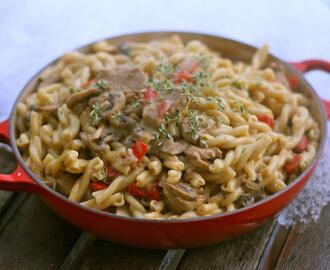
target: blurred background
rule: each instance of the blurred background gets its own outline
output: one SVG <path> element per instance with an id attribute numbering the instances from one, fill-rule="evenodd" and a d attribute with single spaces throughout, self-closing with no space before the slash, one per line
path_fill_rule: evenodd
<path id="1" fill-rule="evenodd" d="M 330 60 L 330 0 L 289 0 L 285 1 L 275 0 L 268 1 L 264 0 L 245 1 L 241 0 L 226 1 L 196 0 L 169 0 L 165 1 L 145 0 L 106 1 L 102 0 L 84 1 L 44 0 L 0 0 L 0 120 L 6 118 L 17 95 L 29 78 L 50 61 L 67 51 L 95 40 L 125 33 L 145 31 L 166 30 L 174 30 L 204 32 L 227 37 L 248 43 L 255 46 L 260 46 L 266 42 L 270 45 L 272 53 L 285 60 L 292 61 L 310 58 L 320 58 Z M 307 75 L 308 79 L 319 93 L 323 97 L 330 99 L 330 76 L 320 72 L 314 72 Z"/>

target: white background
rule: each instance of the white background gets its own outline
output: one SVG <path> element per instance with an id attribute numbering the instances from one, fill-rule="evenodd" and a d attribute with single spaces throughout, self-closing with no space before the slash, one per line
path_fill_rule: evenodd
<path id="1" fill-rule="evenodd" d="M 127 0 L 119 1 L 112 1 L 90 0 L 85 1 L 43 0 L 0 0 L 0 119 L 6 118 L 17 95 L 29 78 L 47 63 L 64 52 L 84 44 L 102 38 L 129 32 L 155 30 L 184 30 L 211 33 L 228 37 L 257 46 L 267 43 L 271 46 L 272 53 L 285 60 L 299 60 L 307 58 L 321 58 L 330 60 L 330 0 L 246 1 L 192 1 L 169 0 L 165 1 L 147 0 L 131 1 Z M 318 72 L 309 74 L 308 78 L 321 96 L 330 98 L 330 77 L 325 74 Z"/>

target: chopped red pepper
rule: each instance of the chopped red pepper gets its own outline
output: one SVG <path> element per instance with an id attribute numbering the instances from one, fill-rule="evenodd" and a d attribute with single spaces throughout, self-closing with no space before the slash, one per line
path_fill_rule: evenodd
<path id="1" fill-rule="evenodd" d="M 260 122 L 263 122 L 267 124 L 272 128 L 274 128 L 275 125 L 274 120 L 273 118 L 266 115 L 258 115 L 257 117 Z"/>
<path id="2" fill-rule="evenodd" d="M 119 173 L 117 171 L 110 166 L 107 168 L 107 174 L 109 178 L 110 176 L 110 178 L 115 176 Z"/>
<path id="3" fill-rule="evenodd" d="M 288 174 L 290 174 L 295 171 L 299 164 L 301 160 L 301 157 L 299 155 L 295 155 L 292 160 L 287 162 L 285 165 L 285 169 Z"/>
<path id="4" fill-rule="evenodd" d="M 145 144 L 140 141 L 138 141 L 134 143 L 132 147 L 132 150 L 134 154 L 137 158 L 140 161 L 145 155 L 148 151 L 149 149 L 148 145 Z"/>
<path id="5" fill-rule="evenodd" d="M 96 82 L 96 79 L 91 79 L 93 80 L 90 80 L 80 85 L 82 86 L 79 87 L 84 88 L 91 86 L 90 85 Z"/>
<path id="6" fill-rule="evenodd" d="M 144 93 L 143 101 L 144 103 L 145 104 L 151 101 L 156 99 L 157 97 L 157 92 L 154 91 L 151 87 L 147 87 L 145 92 Z"/>
<path id="7" fill-rule="evenodd" d="M 160 193 L 158 189 L 158 185 L 155 183 L 154 183 L 151 188 L 148 194 L 148 195 L 151 200 L 155 200 L 159 201 L 160 199 Z"/>
<path id="8" fill-rule="evenodd" d="M 89 185 L 89 187 L 93 192 L 96 191 L 104 189 L 108 187 L 108 185 L 102 182 L 90 182 Z"/>
<path id="9" fill-rule="evenodd" d="M 300 153 L 304 151 L 307 147 L 307 146 L 309 143 L 309 141 L 307 137 L 305 136 L 304 135 L 296 146 L 295 145 L 294 151 L 298 153 Z"/>
<path id="10" fill-rule="evenodd" d="M 191 82 L 193 81 L 193 78 L 191 73 L 186 70 L 181 70 L 183 71 L 179 71 L 174 75 L 175 77 L 175 83 L 180 83 L 184 81 Z"/>
<path id="11" fill-rule="evenodd" d="M 129 193 L 135 197 L 140 198 L 144 198 L 145 196 L 145 191 L 139 187 L 138 187 L 136 183 L 133 183 L 129 185 L 128 188 Z"/>
<path id="12" fill-rule="evenodd" d="M 169 109 L 173 103 L 173 101 L 167 100 L 163 100 L 162 102 L 158 103 L 157 108 L 159 116 L 163 116 L 166 115 Z"/>

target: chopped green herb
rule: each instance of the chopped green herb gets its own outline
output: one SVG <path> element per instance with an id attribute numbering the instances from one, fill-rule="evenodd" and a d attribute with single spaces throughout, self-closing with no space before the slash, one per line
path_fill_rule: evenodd
<path id="1" fill-rule="evenodd" d="M 155 79 L 149 79 L 147 83 L 151 88 L 157 91 L 163 92 L 166 93 L 171 93 L 174 89 L 174 84 L 172 80 L 168 79 L 161 80 Z"/>
<path id="2" fill-rule="evenodd" d="M 162 63 L 157 66 L 156 71 L 160 72 L 161 73 L 166 77 L 169 77 L 173 74 L 174 70 L 174 66 L 172 64 L 168 64 Z"/>
<path id="3" fill-rule="evenodd" d="M 163 145 L 165 140 L 168 139 L 172 139 L 173 141 L 173 138 L 171 134 L 170 134 L 166 128 L 166 127 L 165 123 L 162 123 L 159 128 L 157 132 L 156 139 L 159 140 L 158 146 L 162 146 Z"/>
<path id="4" fill-rule="evenodd" d="M 189 110 L 188 114 L 188 118 L 189 130 L 188 130 L 192 135 L 192 136 L 196 138 L 199 134 L 200 126 L 200 116 L 197 111 L 193 110 Z"/>
<path id="5" fill-rule="evenodd" d="M 208 86 L 208 80 L 210 76 L 209 73 L 203 72 L 199 72 L 193 76 L 193 80 L 194 80 L 196 86 L 199 87 L 203 87 Z"/>
<path id="6" fill-rule="evenodd" d="M 95 87 L 99 89 L 104 90 L 108 88 L 109 86 L 108 82 L 105 80 L 97 80 L 94 84 Z"/>
<path id="7" fill-rule="evenodd" d="M 101 113 L 100 105 L 98 104 L 93 104 L 91 110 L 90 115 L 92 119 L 92 124 L 95 125 L 96 125 L 102 120 Z"/>
<path id="8" fill-rule="evenodd" d="M 127 43 L 122 43 L 118 45 L 117 48 L 120 53 L 125 55 L 129 56 L 129 55 L 131 51 L 131 49 Z"/>
<path id="9" fill-rule="evenodd" d="M 236 112 L 245 113 L 247 112 L 246 106 L 240 101 L 236 100 L 234 106 L 234 108 L 232 110 Z"/>
<path id="10" fill-rule="evenodd" d="M 221 110 L 223 110 L 225 107 L 221 99 L 222 98 L 217 97 L 216 100 L 218 109 Z"/>
<path id="11" fill-rule="evenodd" d="M 205 70 L 208 69 L 209 65 L 210 67 L 210 62 L 211 58 L 208 56 L 202 55 L 198 55 L 200 56 L 196 57 L 196 59 L 198 63 L 198 64 L 201 68 Z"/>
<path id="12" fill-rule="evenodd" d="M 133 107 L 137 108 L 141 108 L 142 106 L 140 101 L 135 101 L 132 103 Z"/>

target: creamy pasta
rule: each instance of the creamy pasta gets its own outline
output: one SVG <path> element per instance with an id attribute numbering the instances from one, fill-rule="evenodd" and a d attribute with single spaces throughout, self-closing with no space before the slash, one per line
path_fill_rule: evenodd
<path id="1" fill-rule="evenodd" d="M 17 105 L 16 122 L 17 145 L 24 159 L 32 171 L 47 184 L 73 201 L 89 207 L 125 216 L 149 219 L 182 219 L 219 214 L 247 206 L 283 189 L 305 169 L 315 156 L 319 142 L 320 132 L 319 126 L 308 111 L 308 99 L 298 92 L 293 92 L 280 65 L 275 63 L 265 66 L 269 47 L 265 46 L 256 52 L 250 63 L 234 62 L 209 49 L 197 39 L 184 43 L 177 35 L 164 39 L 144 43 L 130 42 L 116 46 L 107 41 L 97 42 L 87 53 L 75 52 L 68 53 L 41 73 L 36 90 Z"/>

